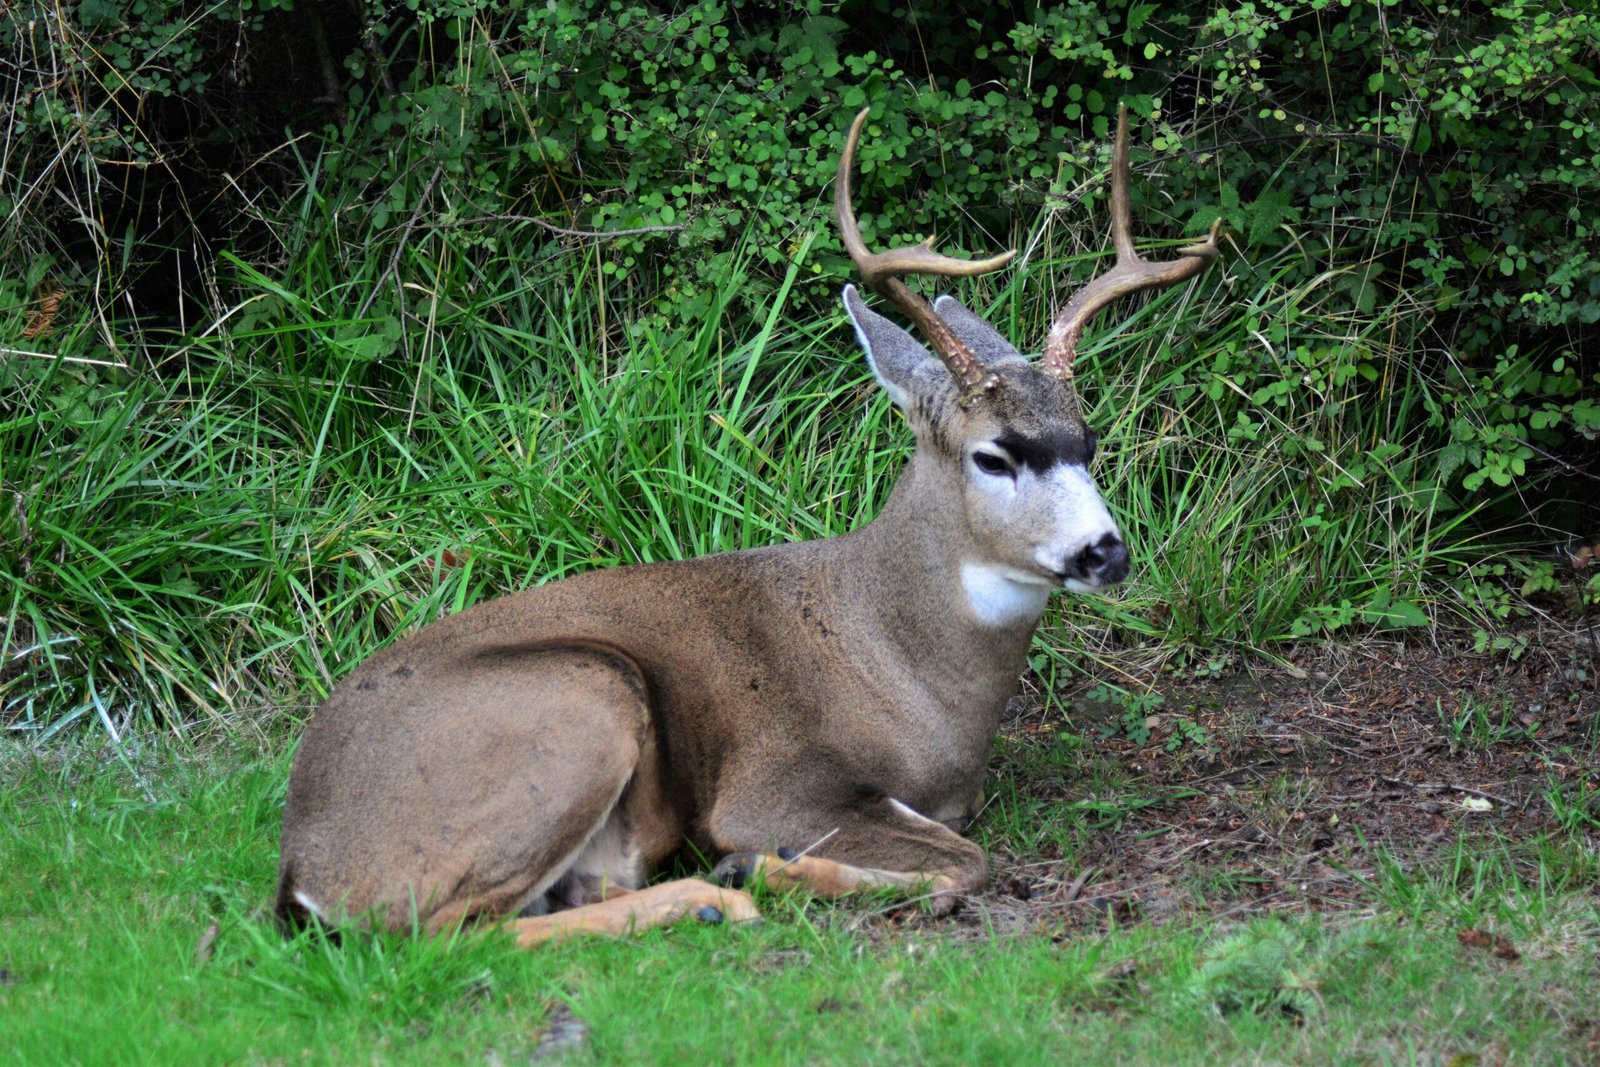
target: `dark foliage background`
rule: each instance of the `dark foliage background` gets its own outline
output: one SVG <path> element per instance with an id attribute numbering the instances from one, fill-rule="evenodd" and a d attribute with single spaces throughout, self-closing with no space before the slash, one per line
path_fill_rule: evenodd
<path id="1" fill-rule="evenodd" d="M 1600 174 L 1600 18 L 1580 6 L 1520 0 L 1490 5 L 1338 2 L 996 4 L 976 20 L 967 4 L 864 2 L 640 4 L 242 0 L 230 4 L 85 2 L 12 4 L 0 40 L 11 65 L 0 255 L 9 266 L 0 295 L 16 323 L 49 276 L 108 316 L 163 330 L 199 329 L 229 306 L 232 280 L 221 249 L 259 267 L 282 261 L 305 236 L 286 232 L 281 210 L 313 166 L 355 248 L 414 239 L 419 228 L 464 229 L 487 249 L 513 239 L 533 258 L 572 241 L 551 229 L 661 229 L 624 238 L 612 271 L 659 263 L 633 305 L 686 316 L 753 222 L 769 272 L 754 271 L 751 286 L 769 285 L 796 237 L 821 210 L 841 126 L 856 107 L 871 103 L 878 117 L 866 158 L 879 235 L 911 236 L 925 217 L 968 217 L 956 245 L 1039 239 L 1038 223 L 1099 195 L 1108 119 L 1123 99 L 1142 117 L 1148 168 L 1163 170 L 1151 222 L 1198 234 L 1221 213 L 1246 264 L 1293 245 L 1304 253 L 1296 269 L 1344 292 L 1356 315 L 1399 300 L 1430 326 L 1457 393 L 1431 424 L 1453 444 L 1445 474 L 1467 492 L 1590 465 L 1600 414 L 1593 394 L 1600 298 L 1593 215 Z"/>

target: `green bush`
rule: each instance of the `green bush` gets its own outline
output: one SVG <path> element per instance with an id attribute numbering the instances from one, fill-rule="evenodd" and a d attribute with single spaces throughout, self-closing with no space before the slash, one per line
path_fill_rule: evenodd
<path id="1" fill-rule="evenodd" d="M 1429 419 L 1461 489 L 1528 484 L 1555 469 L 1543 456 L 1587 460 L 1600 427 L 1593 391 L 1600 275 L 1589 205 L 1600 188 L 1599 15 L 1534 0 L 1460 6 L 1318 0 L 1224 3 L 1074 2 L 972 16 L 962 4 L 704 2 L 676 4 L 414 0 L 332 6 L 256 0 L 218 7 L 154 0 L 130 6 L 93 2 L 71 8 L 21 3 L 0 31 L 18 73 L 58 71 L 11 92 L 0 256 L 29 268 L 0 291 L 18 326 L 43 274 L 55 272 L 104 313 L 126 320 L 126 291 L 150 324 L 192 329 L 229 307 L 240 291 L 207 251 L 229 246 L 262 267 L 311 239 L 280 208 L 316 169 L 336 232 L 322 235 L 325 253 L 346 256 L 438 235 L 458 254 L 514 248 L 535 259 L 584 240 L 534 225 L 611 233 L 599 269 L 638 274 L 626 314 L 698 315 L 747 232 L 767 269 L 750 272 L 750 303 L 758 305 L 805 234 L 822 233 L 812 270 L 833 283 L 843 271 L 823 216 L 838 138 L 851 111 L 871 103 L 876 115 L 861 163 L 868 240 L 900 240 L 964 219 L 950 245 L 974 249 L 1014 243 L 1048 255 L 1084 229 L 1102 185 L 1109 118 L 1118 100 L 1131 102 L 1161 181 L 1138 193 L 1166 235 L 1198 234 L 1220 213 L 1229 223 L 1238 272 L 1290 245 L 1306 250 L 1295 283 L 1323 276 L 1361 317 L 1404 294 L 1409 322 L 1434 328 L 1433 372 L 1446 379 L 1445 403 Z M 302 136 L 285 148 L 283 125 Z"/>

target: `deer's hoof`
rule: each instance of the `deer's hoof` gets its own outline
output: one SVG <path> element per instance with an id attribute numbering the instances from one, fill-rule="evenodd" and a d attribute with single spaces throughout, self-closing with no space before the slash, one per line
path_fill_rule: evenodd
<path id="1" fill-rule="evenodd" d="M 943 918 L 952 915 L 964 905 L 964 895 L 954 891 L 945 891 L 932 894 L 930 901 L 930 909 L 931 915 L 937 918 Z"/>
<path id="2" fill-rule="evenodd" d="M 704 905 L 695 911 L 694 916 L 698 921 L 708 924 L 720 924 L 725 920 L 722 910 L 712 905 Z"/>
<path id="3" fill-rule="evenodd" d="M 732 853 L 722 859 L 713 869 L 711 876 L 713 881 L 735 888 L 743 888 L 761 868 L 762 854 L 757 852 Z"/>

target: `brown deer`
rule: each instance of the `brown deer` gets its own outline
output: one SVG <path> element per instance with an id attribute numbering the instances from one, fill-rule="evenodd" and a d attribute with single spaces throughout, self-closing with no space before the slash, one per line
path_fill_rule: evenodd
<path id="1" fill-rule="evenodd" d="M 1078 292 L 1051 325 L 1038 366 L 948 295 L 930 305 L 899 280 L 903 275 L 970 276 L 1000 268 L 1012 253 L 974 262 L 937 255 L 931 243 L 874 254 L 864 247 L 851 209 L 850 172 L 867 110 L 851 127 L 839 165 L 834 204 L 842 238 L 864 281 L 913 320 L 936 354 L 869 308 L 852 285 L 842 300 L 875 376 L 909 420 L 918 445 L 878 518 L 845 536 L 673 562 L 596 571 L 524 591 L 435 622 L 372 657 L 345 678 L 308 725 L 290 772 L 276 907 L 286 921 L 360 919 L 437 931 L 472 917 L 512 917 L 522 945 L 585 930 L 618 933 L 687 916 L 741 921 L 757 914 L 740 885 L 754 877 L 832 897 L 868 885 L 928 893 L 943 910 L 987 880 L 985 855 L 957 831 L 975 815 L 993 739 L 1052 589 L 1098 590 L 1125 579 L 1130 555 L 1088 472 L 1096 442 L 1074 393 L 1072 360 L 1086 322 L 1115 297 L 1196 277 L 1218 254 L 1217 230 L 1167 263 L 1143 261 L 1130 240 L 1126 119 L 1120 116 L 1111 181 L 1116 267 Z M 644 888 L 646 876 L 687 845 L 720 858 L 711 882 L 685 878 Z"/>

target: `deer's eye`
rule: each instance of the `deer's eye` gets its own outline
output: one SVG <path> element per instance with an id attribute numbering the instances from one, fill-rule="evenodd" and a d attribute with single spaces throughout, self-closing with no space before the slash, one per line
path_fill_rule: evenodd
<path id="1" fill-rule="evenodd" d="M 1001 455 L 986 451 L 974 451 L 971 456 L 974 464 L 980 472 L 993 476 L 1015 477 L 1015 473 L 1011 463 Z"/>

